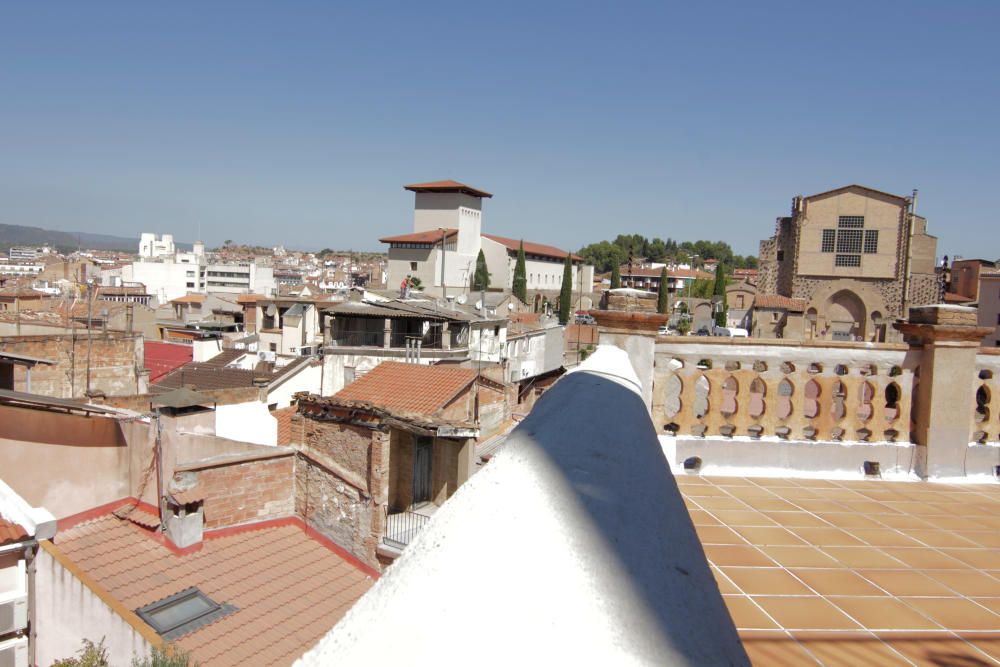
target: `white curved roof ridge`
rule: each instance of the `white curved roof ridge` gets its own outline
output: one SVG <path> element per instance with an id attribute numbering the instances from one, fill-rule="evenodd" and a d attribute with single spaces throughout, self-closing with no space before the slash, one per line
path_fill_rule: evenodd
<path id="1" fill-rule="evenodd" d="M 529 417 L 512 432 L 504 449 L 456 492 L 376 584 L 333 629 L 296 663 L 301 667 L 339 664 L 517 664 L 710 665 L 749 665 L 657 439 L 637 386 L 639 381 L 621 365 L 622 351 L 603 347 L 579 371 L 565 376 L 539 400 Z"/>
<path id="2" fill-rule="evenodd" d="M 587 372 L 603 376 L 630 389 L 641 397 L 642 393 L 642 386 L 627 353 L 616 345 L 601 344 L 589 357 L 578 366 L 566 373 Z"/>

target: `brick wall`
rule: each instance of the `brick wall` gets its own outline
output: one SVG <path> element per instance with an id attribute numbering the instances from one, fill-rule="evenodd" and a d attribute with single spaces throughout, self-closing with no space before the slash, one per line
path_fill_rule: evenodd
<path id="1" fill-rule="evenodd" d="M 292 418 L 297 412 L 297 405 L 292 405 L 284 408 L 271 411 L 271 415 L 278 421 L 277 438 L 276 445 L 283 446 L 288 445 L 298 438 L 298 431 L 294 431 L 295 437 L 293 437 Z M 301 422 L 296 423 L 301 425 Z"/>
<path id="2" fill-rule="evenodd" d="M 0 351 L 42 358 L 56 362 L 53 366 L 38 365 L 31 372 L 32 393 L 59 398 L 83 398 L 87 388 L 88 340 L 85 333 L 75 334 L 0 337 Z M 90 341 L 90 385 L 92 392 L 99 391 L 111 396 L 135 394 L 140 388 L 139 379 L 143 364 L 143 339 L 141 335 L 130 335 L 116 332 L 107 334 L 94 333 Z M 26 391 L 26 374 L 23 368 L 15 370 L 15 390 Z"/>
<path id="3" fill-rule="evenodd" d="M 254 460 L 191 471 L 200 489 L 204 491 L 205 530 L 276 518 L 291 516 L 294 511 L 294 455 Z"/>

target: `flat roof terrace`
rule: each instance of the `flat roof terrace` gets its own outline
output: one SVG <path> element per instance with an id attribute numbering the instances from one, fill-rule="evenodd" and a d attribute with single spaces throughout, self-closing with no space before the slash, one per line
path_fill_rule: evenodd
<path id="1" fill-rule="evenodd" d="M 707 477 L 679 474 L 676 478 L 713 572 L 749 656 L 755 664 L 770 665 L 1000 665 L 1000 485 L 848 480 Z"/>

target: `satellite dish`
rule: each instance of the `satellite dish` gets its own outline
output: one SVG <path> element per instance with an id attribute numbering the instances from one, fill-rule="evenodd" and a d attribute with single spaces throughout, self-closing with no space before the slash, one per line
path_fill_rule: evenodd
<path id="1" fill-rule="evenodd" d="M 476 310 L 480 310 L 482 307 L 482 301 L 478 300 L 477 300 L 475 304 L 475 308 Z"/>
<path id="2" fill-rule="evenodd" d="M 509 303 L 507 304 L 508 310 L 513 311 L 514 309 L 514 305 L 513 303 Z"/>
<path id="3" fill-rule="evenodd" d="M 459 304 L 463 304 L 464 305 L 467 301 L 467 296 L 464 294 L 458 296 L 456 300 Z"/>

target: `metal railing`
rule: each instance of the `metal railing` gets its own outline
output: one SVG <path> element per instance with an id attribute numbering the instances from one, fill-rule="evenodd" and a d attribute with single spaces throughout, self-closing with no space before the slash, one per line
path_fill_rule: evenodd
<path id="1" fill-rule="evenodd" d="M 389 507 L 385 507 L 385 534 L 382 541 L 388 545 L 400 549 L 405 548 L 428 522 L 430 517 L 406 510 L 400 511 L 391 510 Z"/>

